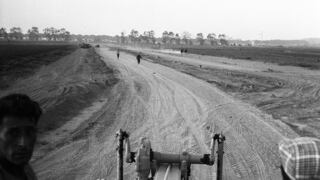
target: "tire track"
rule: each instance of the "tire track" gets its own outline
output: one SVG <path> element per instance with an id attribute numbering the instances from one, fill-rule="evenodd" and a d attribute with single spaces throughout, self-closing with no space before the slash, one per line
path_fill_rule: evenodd
<path id="1" fill-rule="evenodd" d="M 224 167 L 224 179 L 239 179 L 250 180 L 261 179 L 271 180 L 280 178 L 280 171 L 278 167 L 277 143 L 284 137 L 292 137 L 296 135 L 287 128 L 278 122 L 266 116 L 256 109 L 246 104 L 233 99 L 229 96 L 204 82 L 173 70 L 165 67 L 143 61 L 140 65 L 136 64 L 135 57 L 127 54 L 122 54 L 119 61 L 112 58 L 115 53 L 101 48 L 100 53 L 107 59 L 114 60 L 117 67 L 121 69 L 122 77 L 130 84 L 134 87 L 134 81 L 139 80 L 143 80 L 142 86 L 150 88 L 150 93 L 147 98 L 136 89 L 130 88 L 128 93 L 139 100 L 133 102 L 127 101 L 128 106 L 123 107 L 123 112 L 133 113 L 138 110 L 136 106 L 140 103 L 145 109 L 147 114 L 142 116 L 143 120 L 143 125 L 134 129 L 130 128 L 132 123 L 122 118 L 117 127 L 127 128 L 131 129 L 132 143 L 136 146 L 138 137 L 145 136 L 150 138 L 154 150 L 158 151 L 179 153 L 184 149 L 194 153 L 209 153 L 210 129 L 219 132 L 223 131 L 227 139 L 225 146 Z M 192 171 L 193 179 L 212 179 L 212 168 L 204 166 L 194 166 Z M 104 150 L 105 156 L 109 156 L 112 150 Z M 132 167 L 126 172 L 129 176 L 134 172 Z M 105 139 L 105 144 L 110 143 L 110 137 Z M 108 168 L 113 174 L 115 173 L 112 168 Z M 114 177 L 110 175 L 108 179 Z"/>

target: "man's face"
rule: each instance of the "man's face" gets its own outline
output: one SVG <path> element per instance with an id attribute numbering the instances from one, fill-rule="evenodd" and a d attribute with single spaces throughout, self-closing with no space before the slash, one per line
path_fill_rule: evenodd
<path id="1" fill-rule="evenodd" d="M 29 118 L 8 117 L 4 117 L 2 123 L 0 126 L 0 157 L 6 159 L 10 162 L 17 165 L 22 165 L 28 163 L 31 158 L 33 151 L 34 146 L 36 139 L 36 123 Z"/>

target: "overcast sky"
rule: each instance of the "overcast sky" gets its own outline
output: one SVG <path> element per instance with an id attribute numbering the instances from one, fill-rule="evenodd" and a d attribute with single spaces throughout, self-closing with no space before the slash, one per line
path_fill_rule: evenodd
<path id="1" fill-rule="evenodd" d="M 207 33 L 212 32 L 217 34 L 224 33 L 233 38 L 250 39 L 298 39 L 312 37 L 320 37 L 320 0 L 0 0 L 0 27 L 6 27 L 8 29 L 13 26 L 21 26 L 24 32 L 32 26 L 36 26 L 41 29 L 48 27 L 65 28 L 74 34 L 103 34 L 114 35 L 118 34 L 122 31 L 129 33 L 131 29 L 135 29 L 141 32 L 148 30 L 154 30 L 159 37 L 165 29 L 177 33 L 188 31 L 194 35 L 199 32 Z"/>

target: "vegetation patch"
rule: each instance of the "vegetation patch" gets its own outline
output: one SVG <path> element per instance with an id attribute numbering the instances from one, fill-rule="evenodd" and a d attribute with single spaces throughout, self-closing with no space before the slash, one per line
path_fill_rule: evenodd
<path id="1" fill-rule="evenodd" d="M 47 65 L 60 59 L 60 58 L 69 54 L 76 50 L 78 48 L 75 44 L 57 43 L 53 44 L 48 43 L 38 44 L 14 43 L 10 44 L 0 44 L 0 90 L 6 89 L 15 81 L 20 78 L 24 78 L 33 74 L 36 70 L 42 66 Z"/>

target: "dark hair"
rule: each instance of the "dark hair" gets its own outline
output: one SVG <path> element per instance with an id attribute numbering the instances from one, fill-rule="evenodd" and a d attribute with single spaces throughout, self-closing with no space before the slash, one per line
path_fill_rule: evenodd
<path id="1" fill-rule="evenodd" d="M 11 94 L 0 98 L 0 124 L 2 123 L 2 119 L 6 116 L 21 117 L 28 117 L 36 121 L 34 122 L 37 123 L 39 118 L 42 113 L 42 111 L 38 103 L 30 99 L 27 95 L 21 94 Z"/>

